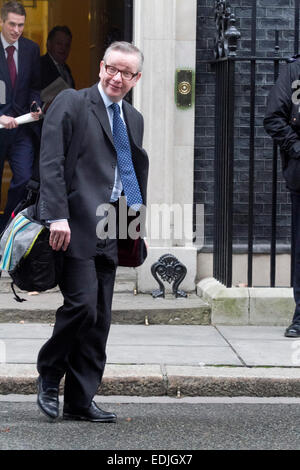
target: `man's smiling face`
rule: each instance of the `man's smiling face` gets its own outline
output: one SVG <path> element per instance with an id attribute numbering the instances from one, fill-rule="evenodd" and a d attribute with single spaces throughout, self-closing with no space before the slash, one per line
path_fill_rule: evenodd
<path id="1" fill-rule="evenodd" d="M 24 29 L 25 21 L 25 16 L 23 16 L 13 13 L 8 13 L 7 19 L 4 22 L 1 18 L 0 21 L 0 25 L 2 29 L 2 33 L 6 41 L 10 44 L 12 44 L 18 40 L 22 34 Z"/>
<path id="2" fill-rule="evenodd" d="M 107 96 L 114 102 L 117 102 L 123 99 L 126 94 L 134 87 L 140 78 L 141 74 L 138 70 L 139 66 L 139 58 L 136 54 L 126 53 L 115 50 L 111 51 L 107 59 L 107 62 L 101 61 L 100 66 L 100 73 L 99 75 L 102 87 Z M 116 75 L 112 76 L 107 73 L 106 66 L 114 67 L 119 70 Z M 123 78 L 120 72 L 129 72 L 135 76 L 130 81 Z"/>

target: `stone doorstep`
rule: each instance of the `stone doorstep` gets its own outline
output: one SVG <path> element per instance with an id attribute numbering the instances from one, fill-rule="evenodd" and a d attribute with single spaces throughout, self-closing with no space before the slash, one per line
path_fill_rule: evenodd
<path id="1" fill-rule="evenodd" d="M 212 324 L 234 325 L 262 325 L 285 326 L 291 322 L 295 307 L 292 288 L 273 288 L 255 287 L 251 288 L 245 287 L 237 287 L 227 288 L 222 284 L 213 278 L 206 278 L 197 283 L 197 293 L 211 308 L 211 320 Z"/>
<path id="2" fill-rule="evenodd" d="M 151 295 L 147 294 L 139 294 L 128 299 L 127 305 L 125 305 L 125 297 L 123 296 L 123 303 L 121 295 L 114 297 L 112 311 L 112 323 L 125 324 L 129 323 L 134 324 L 153 324 L 188 325 L 192 324 L 199 325 L 210 325 L 210 309 L 208 304 L 201 299 L 195 294 L 189 294 L 187 298 L 177 299 L 170 295 L 163 299 L 153 299 Z"/>
<path id="3" fill-rule="evenodd" d="M 164 299 L 153 299 L 150 293 L 134 295 L 130 292 L 115 293 L 113 303 L 112 322 L 119 324 L 198 324 L 206 325 L 210 324 L 231 325 L 285 326 L 290 323 L 294 310 L 293 288 L 259 288 L 235 287 L 227 288 L 214 278 L 205 278 L 197 284 L 197 294 L 189 294 L 187 299 L 175 299 L 171 294 Z M 12 294 L 3 294 L 0 298 L 0 322 L 17 322 L 21 321 L 50 323 L 54 322 L 56 309 L 61 305 L 61 296 L 59 292 L 46 292 L 30 298 L 26 292 L 23 296 L 31 302 L 16 303 Z"/>
<path id="4" fill-rule="evenodd" d="M 150 294 L 143 294 L 135 295 L 127 293 L 116 293 L 113 300 L 112 315 L 112 323 L 121 324 L 169 324 L 176 325 L 185 324 L 210 325 L 210 309 L 207 303 L 206 303 L 195 294 L 190 294 L 188 298 L 176 299 L 172 296 L 167 297 L 164 299 L 153 299 Z M 55 320 L 55 315 L 57 308 L 62 304 L 62 297 L 60 293 L 46 293 L 30 296 L 26 293 L 20 295 L 29 301 L 20 303 L 16 302 L 11 294 L 3 294 L 0 298 L 0 322 L 5 323 L 16 323 L 21 321 L 32 322 L 53 323 Z"/>
<path id="5" fill-rule="evenodd" d="M 228 396 L 285 397 L 300 397 L 299 368 L 266 368 L 226 367 L 161 366 L 157 364 L 143 365 L 113 365 L 107 364 L 102 384 L 98 392 L 99 395 L 156 396 L 171 396 L 179 398 L 185 396 Z M 36 394 L 37 373 L 34 365 L 12 364 L 0 365 L 0 394 Z M 63 381 L 60 388 L 62 394 Z"/>
<path id="6" fill-rule="evenodd" d="M 137 288 L 137 274 L 135 269 L 131 268 L 125 268 L 121 267 L 117 269 L 117 271 L 114 292 L 119 293 L 133 293 Z M 12 281 L 8 273 L 2 271 L 0 279 L 0 293 L 12 293 L 11 284 Z M 57 287 L 48 291 L 49 292 L 59 292 L 59 288 Z M 18 293 L 22 291 L 16 287 L 15 289 Z"/>

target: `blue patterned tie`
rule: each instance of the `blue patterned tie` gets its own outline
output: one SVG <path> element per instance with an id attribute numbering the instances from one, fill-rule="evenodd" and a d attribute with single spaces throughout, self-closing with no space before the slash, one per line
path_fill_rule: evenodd
<path id="1" fill-rule="evenodd" d="M 113 110 L 113 136 L 115 148 L 117 152 L 118 164 L 121 179 L 125 196 L 127 197 L 127 205 L 137 210 L 139 209 L 143 202 L 138 182 L 136 176 L 133 164 L 130 144 L 125 124 L 120 115 L 120 107 L 117 103 L 113 103 L 111 107 Z"/>

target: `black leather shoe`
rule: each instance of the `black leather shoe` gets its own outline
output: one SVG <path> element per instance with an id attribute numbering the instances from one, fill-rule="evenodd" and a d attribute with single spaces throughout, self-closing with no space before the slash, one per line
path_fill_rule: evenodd
<path id="1" fill-rule="evenodd" d="M 66 403 L 64 404 L 63 415 L 63 419 L 68 420 L 82 420 L 94 422 L 115 423 L 117 418 L 116 414 L 109 412 L 104 411 L 99 408 L 93 400 L 89 408 L 76 408 L 71 406 Z"/>
<path id="2" fill-rule="evenodd" d="M 37 403 L 41 411 L 48 417 L 54 419 L 58 417 L 59 413 L 59 401 L 58 397 L 59 391 L 59 385 L 55 386 L 56 385 L 51 384 L 51 386 L 46 384 L 40 375 L 37 382 L 38 388 Z"/>
<path id="3" fill-rule="evenodd" d="M 300 337 L 300 325 L 299 323 L 295 323 L 293 324 L 292 324 L 286 329 L 285 334 L 286 337 L 291 337 L 295 338 L 296 337 Z"/>

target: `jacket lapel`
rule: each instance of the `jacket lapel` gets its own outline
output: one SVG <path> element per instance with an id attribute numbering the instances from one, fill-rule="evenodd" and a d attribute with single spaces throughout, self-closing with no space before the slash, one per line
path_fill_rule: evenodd
<path id="1" fill-rule="evenodd" d="M 96 117 L 107 136 L 111 142 L 113 146 L 114 146 L 112 133 L 108 117 L 106 108 L 100 94 L 98 88 L 97 84 L 90 87 L 90 96 L 91 108 L 93 113 Z"/>
<path id="2" fill-rule="evenodd" d="M 0 74 L 1 78 L 3 78 L 7 86 L 11 89 L 11 82 L 8 67 L 4 49 L 2 43 L 1 39 L 0 42 Z"/>
<path id="3" fill-rule="evenodd" d="M 123 102 L 123 112 L 126 124 L 127 130 L 131 139 L 132 143 L 137 147 L 138 147 L 137 143 L 136 134 L 137 131 L 136 120 L 132 112 L 132 108 L 124 99 Z"/>
<path id="4" fill-rule="evenodd" d="M 24 42 L 22 41 L 22 37 L 19 38 L 18 55 L 18 70 L 16 82 L 14 89 L 15 90 L 18 88 L 19 84 L 23 84 L 23 78 L 24 70 L 27 64 L 29 64 L 27 56 L 27 51 L 25 46 L 24 48 Z"/>

